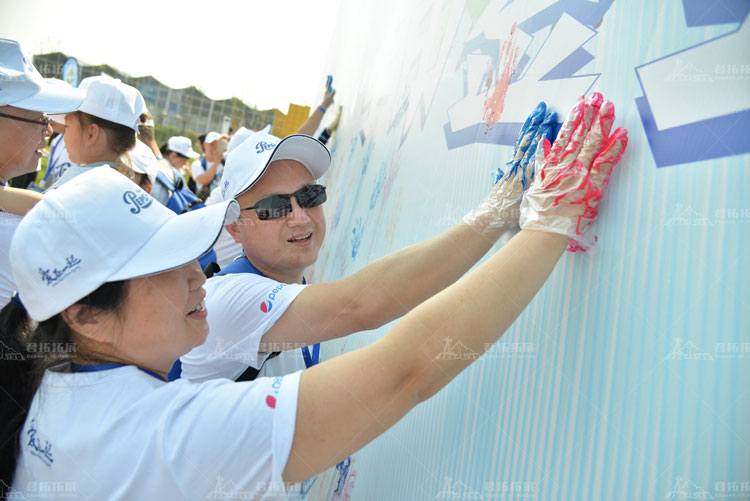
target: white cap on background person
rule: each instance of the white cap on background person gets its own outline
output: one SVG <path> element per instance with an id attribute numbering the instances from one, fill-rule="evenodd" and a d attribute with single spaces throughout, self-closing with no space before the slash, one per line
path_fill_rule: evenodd
<path id="1" fill-rule="evenodd" d="M 108 282 L 130 279 L 160 273 L 185 265 L 200 257 L 211 249 L 224 225 L 233 221 L 240 215 L 237 202 L 230 201 L 178 215 L 159 203 L 126 177 L 112 169 L 96 168 L 79 175 L 57 189 L 50 191 L 23 219 L 16 230 L 10 248 L 10 260 L 20 298 L 32 319 L 43 321 L 64 310 Z"/>
<path id="2" fill-rule="evenodd" d="M 207 133 L 204 140 L 204 144 L 208 144 L 218 140 L 222 138 L 222 137 L 226 138 L 227 137 L 217 132 L 212 131 L 212 132 Z"/>
<path id="3" fill-rule="evenodd" d="M 65 113 L 77 110 L 82 103 L 86 94 L 85 90 L 72 88 L 69 84 L 60 85 L 46 81 L 33 65 L 30 58 L 24 54 L 19 43 L 15 41 L 6 39 L 0 39 L 0 106 L 11 106 L 32 111 L 55 113 Z"/>
<path id="4" fill-rule="evenodd" d="M 138 173 L 147 175 L 152 185 L 155 181 L 158 170 L 158 162 L 152 150 L 141 141 L 137 140 L 133 149 L 128 152 L 131 162 L 131 166 L 134 171 Z"/>
<path id="5" fill-rule="evenodd" d="M 192 143 L 190 139 L 186 137 L 180 136 L 174 136 L 169 138 L 167 144 L 167 148 L 171 151 L 178 153 L 186 157 L 195 159 L 200 157 L 200 154 L 196 152 L 192 149 Z"/>
<path id="6" fill-rule="evenodd" d="M 145 102 L 140 92 L 134 87 L 106 75 L 84 78 L 78 88 L 86 89 L 87 94 L 79 110 L 97 117 L 132 128 L 136 132 L 139 119 L 145 108 Z"/>
<path id="7" fill-rule="evenodd" d="M 235 198 L 249 190 L 262 176 L 273 161 L 289 159 L 297 161 L 307 168 L 314 180 L 320 177 L 329 169 L 331 158 L 330 154 L 325 146 L 316 139 L 306 135 L 296 134 L 280 139 L 270 134 L 265 129 L 249 136 L 227 156 L 225 167 L 220 186 L 223 199 L 230 200 Z"/>
<path id="8" fill-rule="evenodd" d="M 233 135 L 229 140 L 227 147 L 227 154 L 233 150 L 243 142 L 243 141 L 256 132 L 243 126 L 241 126 Z M 268 126 L 262 130 L 265 132 L 270 132 L 270 126 Z"/>

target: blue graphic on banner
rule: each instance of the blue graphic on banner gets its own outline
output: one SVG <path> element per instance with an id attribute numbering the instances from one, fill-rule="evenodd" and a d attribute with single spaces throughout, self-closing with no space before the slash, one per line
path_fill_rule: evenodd
<path id="1" fill-rule="evenodd" d="M 750 27 L 745 23 L 732 32 L 660 58 L 635 68 L 644 96 L 634 99 L 657 167 L 661 167 L 750 153 L 750 140 L 746 128 L 750 120 L 750 102 L 744 82 L 748 77 L 747 70 L 750 66 L 750 55 L 747 50 L 734 53 L 731 47 L 747 47 L 750 42 Z M 667 95 L 674 96 L 682 103 L 691 103 L 691 107 L 683 106 L 685 115 L 680 121 L 669 120 L 668 111 L 664 109 Z M 685 0 L 684 4 L 689 27 L 699 3 Z M 750 11 L 750 2 L 743 11 L 744 18 Z M 659 116 L 666 125 L 660 126 Z"/>
<path id="2" fill-rule="evenodd" d="M 719 2 L 712 2 L 704 0 L 682 0 L 687 26 L 692 27 L 740 22 L 747 16 L 750 11 L 750 2 L 747 0 L 723 0 Z"/>
<path id="3" fill-rule="evenodd" d="M 573 102 L 575 98 L 588 92 L 598 78 L 600 74 L 575 75 L 595 57 L 582 47 L 599 33 L 595 29 L 615 0 L 604 0 L 595 4 L 584 0 L 562 0 L 547 6 L 542 5 L 536 12 L 523 12 L 533 8 L 517 2 L 509 2 L 497 13 L 498 19 L 505 15 L 520 16 L 516 28 L 528 42 L 514 67 L 507 91 L 524 89 L 524 94 L 534 95 L 537 100 L 551 93 L 559 94 L 563 102 Z M 514 145 L 522 123 L 523 116 L 503 114 L 500 119 L 490 125 L 482 120 L 481 111 L 476 108 L 477 97 L 487 91 L 487 75 L 470 83 L 470 70 L 464 69 L 465 106 L 460 100 L 449 113 L 449 121 L 443 126 L 448 150 L 475 143 Z M 466 42 L 462 57 L 483 56 L 496 68 L 501 56 L 502 40 L 484 32 L 476 35 Z M 557 46 L 562 38 L 568 42 L 575 40 L 575 45 Z M 539 36 L 546 37 L 540 46 L 534 39 Z M 529 110 L 536 103 L 526 103 L 524 109 Z M 517 100 L 509 97 L 505 101 L 506 105 Z M 551 31 L 538 33 L 549 26 Z M 551 67 L 549 54 L 553 54 Z M 473 120 L 466 118 L 470 112 Z M 482 16 L 493 16 L 486 12 Z"/>

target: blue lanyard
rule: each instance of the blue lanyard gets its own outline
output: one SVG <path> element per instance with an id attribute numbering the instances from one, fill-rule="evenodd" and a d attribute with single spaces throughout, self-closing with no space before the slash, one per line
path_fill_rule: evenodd
<path id="1" fill-rule="evenodd" d="M 84 365 L 78 364 L 71 362 L 70 365 L 73 372 L 95 372 L 113 369 L 126 366 L 121 364 L 98 364 Z M 149 370 L 138 367 L 138 369 L 160 380 L 161 381 L 165 381 L 162 377 L 155 373 Z"/>

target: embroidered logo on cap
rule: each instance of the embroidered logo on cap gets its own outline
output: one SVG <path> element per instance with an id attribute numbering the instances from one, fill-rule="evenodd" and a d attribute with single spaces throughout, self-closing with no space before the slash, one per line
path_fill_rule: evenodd
<path id="1" fill-rule="evenodd" d="M 134 214 L 138 214 L 144 209 L 150 207 L 154 199 L 144 192 L 140 194 L 138 194 L 132 191 L 126 191 L 123 195 L 123 201 L 128 205 L 135 205 L 129 211 Z"/>
<path id="2" fill-rule="evenodd" d="M 256 153 L 259 154 L 263 153 L 264 151 L 271 150 L 278 144 L 276 143 L 268 143 L 264 141 L 261 141 L 256 144 Z"/>
<path id="3" fill-rule="evenodd" d="M 61 281 L 75 271 L 80 268 L 81 259 L 71 255 L 66 258 L 66 264 L 63 268 L 59 270 L 55 268 L 51 270 L 47 269 L 39 268 L 42 280 L 45 280 L 47 286 L 56 286 Z"/>

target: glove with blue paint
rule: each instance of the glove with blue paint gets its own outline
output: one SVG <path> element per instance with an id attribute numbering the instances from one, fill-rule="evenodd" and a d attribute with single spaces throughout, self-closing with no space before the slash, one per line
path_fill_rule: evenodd
<path id="1" fill-rule="evenodd" d="M 623 155 L 628 141 L 626 128 L 619 128 L 610 134 L 614 118 L 614 105 L 608 101 L 604 101 L 601 94 L 595 93 L 586 98 L 581 97 L 569 113 L 558 138 L 546 154 L 532 185 L 524 196 L 521 206 L 520 224 L 522 228 L 546 231 L 563 234 L 572 239 L 568 251 L 588 250 L 597 239 L 590 230 L 590 225 L 597 216 L 600 201 L 607 187 L 612 170 Z"/>
<path id="2" fill-rule="evenodd" d="M 557 130 L 557 114 L 553 112 L 548 113 L 545 102 L 540 102 L 526 119 L 522 126 L 511 159 L 505 164 L 505 171 L 498 167 L 493 174 L 495 184 L 490 194 L 482 203 L 463 218 L 465 223 L 482 231 L 495 228 L 509 228 L 517 225 L 519 218 L 519 208 L 523 194 L 531 184 L 537 164 L 543 160 L 543 148 L 537 147 L 546 140 L 548 150 Z"/>

